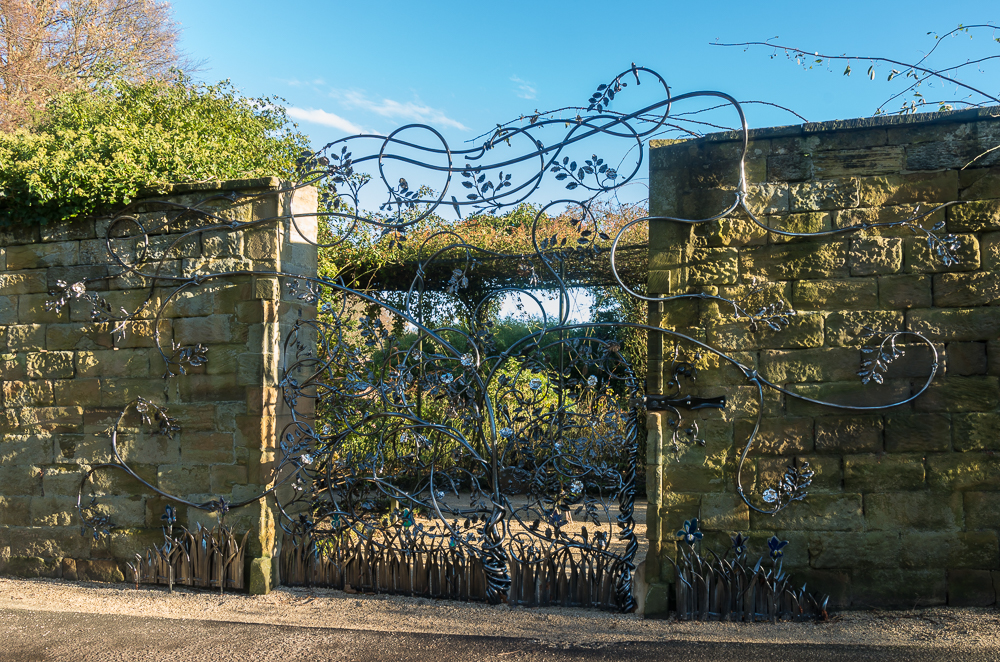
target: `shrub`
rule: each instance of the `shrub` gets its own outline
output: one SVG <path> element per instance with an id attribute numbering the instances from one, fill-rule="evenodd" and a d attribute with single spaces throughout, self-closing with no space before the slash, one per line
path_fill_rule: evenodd
<path id="1" fill-rule="evenodd" d="M 227 80 L 213 85 L 196 84 L 179 72 L 173 79 L 135 83 L 119 80 L 96 90 L 71 92 L 56 98 L 31 130 L 23 129 L 0 134 L 0 225 L 45 223 L 93 214 L 131 201 L 144 189 L 162 189 L 168 184 L 269 176 L 293 177 L 296 159 L 307 146 L 307 138 L 288 120 L 278 98 L 242 98 Z"/>

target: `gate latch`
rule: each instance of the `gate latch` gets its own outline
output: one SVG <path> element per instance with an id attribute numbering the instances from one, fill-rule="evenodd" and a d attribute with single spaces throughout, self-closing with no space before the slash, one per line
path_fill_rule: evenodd
<path id="1" fill-rule="evenodd" d="M 643 400 L 648 412 L 665 411 L 668 407 L 676 409 L 681 408 L 689 410 L 695 410 L 712 408 L 717 409 L 725 409 L 726 403 L 726 395 L 708 398 L 703 398 L 689 395 L 683 396 L 646 395 Z"/>

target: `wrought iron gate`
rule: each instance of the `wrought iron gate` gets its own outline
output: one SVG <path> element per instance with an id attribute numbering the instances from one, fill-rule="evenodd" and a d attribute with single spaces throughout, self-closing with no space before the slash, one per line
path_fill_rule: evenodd
<path id="1" fill-rule="evenodd" d="M 698 293 L 651 299 L 620 277 L 629 232 L 652 220 L 707 224 L 739 211 L 766 231 L 789 236 L 817 236 L 770 229 L 747 206 L 748 185 L 741 160 L 736 170 L 733 202 L 708 219 L 638 218 L 608 231 L 594 207 L 600 196 L 617 191 L 641 170 L 645 140 L 668 124 L 674 104 L 699 98 L 718 101 L 736 112 L 746 151 L 747 127 L 739 103 L 723 93 L 701 92 L 672 97 L 662 76 L 635 65 L 596 90 L 585 107 L 531 115 L 498 127 L 468 149 L 453 150 L 431 126 L 407 125 L 387 136 L 357 136 L 337 141 L 302 159 L 301 186 L 319 187 L 326 249 L 341 250 L 363 243 L 393 248 L 440 212 L 489 214 L 527 201 L 549 176 L 572 195 L 532 210 L 531 252 L 509 255 L 464 239 L 445 223 L 438 232 L 425 232 L 408 277 L 391 264 L 371 288 L 361 286 L 358 272 L 312 278 L 279 273 L 289 296 L 317 306 L 317 318 L 298 320 L 284 342 L 282 394 L 294 417 L 281 432 L 275 487 L 235 505 L 218 498 L 202 504 L 187 503 L 144 482 L 150 489 L 192 507 L 223 512 L 275 493 L 282 516 L 281 573 L 283 582 L 519 604 L 582 605 L 629 611 L 636 607 L 633 590 L 636 550 L 634 510 L 641 415 L 648 409 L 666 410 L 673 444 L 705 443 L 680 410 L 724 406 L 724 401 L 698 399 L 684 393 L 694 366 L 678 348 L 665 394 L 645 397 L 644 375 L 636 375 L 620 344 L 621 329 L 663 334 L 692 351 L 711 353 L 741 370 L 761 398 L 765 387 L 799 398 L 711 345 L 671 329 L 621 322 L 572 323 L 569 317 L 569 283 L 588 283 L 587 270 L 602 264 L 609 282 L 636 299 L 658 303 L 689 298 L 723 302 L 742 323 L 781 329 L 794 312 Z M 739 494 L 753 510 L 772 514 L 805 496 L 813 471 L 796 464 L 776 484 L 750 496 L 741 485 L 742 468 L 757 433 L 756 426 L 744 444 L 735 476 Z M 513 292 L 539 303 L 541 324 L 515 342 L 501 345 L 487 311 L 492 302 Z M 631 144 L 635 166 L 624 168 L 597 156 L 571 158 L 588 141 L 613 139 Z M 922 234 L 940 255 L 953 258 L 953 243 L 918 225 L 933 209 L 911 219 L 830 231 L 821 235 L 900 225 Z M 240 232 L 261 223 L 230 222 L 197 205 L 176 210 L 206 224 L 191 231 Z M 60 285 L 53 307 L 86 295 L 102 318 L 123 321 L 84 282 Z M 626 113 L 609 109 L 633 79 L 659 91 L 658 99 Z M 884 364 L 896 356 L 895 342 L 903 336 L 935 348 L 917 333 L 873 334 L 868 340 Z M 232 271 L 175 278 L 177 293 L 216 279 L 274 272 Z M 431 322 L 434 301 L 463 301 L 463 322 Z M 205 360 L 203 349 L 160 349 L 168 366 L 194 365 Z M 559 293 L 559 318 L 547 318 L 534 291 L 543 287 Z M 380 181 L 385 197 L 377 211 L 364 212 L 364 185 Z M 134 406 L 169 430 L 174 424 L 163 410 L 143 400 Z M 566 227 L 549 235 L 542 222 L 552 209 L 564 214 Z M 100 531 L 111 524 L 80 506 L 84 522 Z M 117 461 L 92 469 L 118 468 L 141 480 L 114 451 Z M 154 280 L 161 272 L 129 266 L 131 275 Z M 925 386 L 895 406 L 919 397 L 936 374 L 936 357 Z M 543 132 L 564 131 L 560 139 L 545 145 Z M 494 260 L 491 279 L 475 279 Z M 451 193 L 458 181 L 463 186 L 463 199 Z M 362 156 L 353 155 L 365 143 L 373 147 Z"/>

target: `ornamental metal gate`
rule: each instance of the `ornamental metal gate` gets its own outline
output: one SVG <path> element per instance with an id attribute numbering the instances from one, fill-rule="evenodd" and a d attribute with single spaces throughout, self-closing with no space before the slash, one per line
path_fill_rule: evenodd
<path id="1" fill-rule="evenodd" d="M 274 495 L 281 515 L 280 574 L 283 583 L 532 605 L 559 604 L 633 611 L 636 541 L 634 512 L 642 416 L 649 410 L 666 411 L 667 447 L 706 443 L 681 410 L 725 406 L 724 398 L 702 399 L 687 394 L 695 353 L 712 354 L 741 371 L 757 393 L 757 424 L 743 444 L 733 480 L 740 496 L 754 511 L 772 514 L 805 497 L 813 472 L 803 464 L 792 464 L 777 483 L 749 495 L 742 485 L 743 466 L 759 429 L 764 388 L 813 402 L 764 379 L 755 370 L 699 339 L 671 330 L 615 317 L 581 324 L 570 320 L 569 287 L 600 284 L 636 301 L 708 300 L 722 304 L 744 325 L 782 330 L 794 313 L 768 302 L 746 303 L 703 292 L 651 298 L 638 291 L 646 276 L 644 226 L 652 221 L 708 224 L 737 212 L 770 234 L 812 236 L 900 226 L 921 234 L 944 260 L 954 260 L 954 240 L 918 225 L 936 209 L 902 220 L 810 234 L 771 229 L 747 205 L 748 186 L 741 157 L 733 172 L 733 202 L 705 220 L 640 216 L 613 223 L 600 213 L 601 195 L 615 194 L 641 170 L 645 140 L 668 126 L 674 104 L 700 98 L 723 104 L 738 115 L 745 156 L 748 129 L 739 103 L 723 93 L 699 92 L 672 97 L 663 77 L 635 64 L 592 94 L 587 106 L 529 115 L 499 126 L 464 149 L 452 150 L 439 132 L 425 125 L 407 125 L 386 136 L 353 136 L 302 157 L 300 185 L 319 188 L 320 211 L 245 222 L 221 216 L 209 205 L 166 205 L 191 231 L 154 255 L 146 228 L 126 211 L 108 226 L 108 253 L 124 274 L 144 285 L 174 284 L 149 327 L 158 333 L 160 314 L 178 294 L 221 279 L 277 275 L 287 297 L 316 308 L 316 314 L 295 320 L 284 339 L 280 390 L 290 415 L 279 436 L 273 488 L 233 504 L 220 497 L 196 504 L 152 486 L 128 466 L 114 444 L 121 420 L 111 428 L 114 461 L 93 466 L 81 485 L 80 513 L 85 525 L 101 533 L 113 523 L 81 498 L 94 471 L 123 470 L 155 493 L 192 508 L 223 513 Z M 188 272 L 171 251 L 185 240 L 207 233 L 239 233 L 286 221 L 294 229 L 321 218 L 319 247 L 329 252 L 338 269 L 313 277 L 236 267 L 215 273 Z M 664 335 L 678 343 L 663 394 L 646 396 L 644 381 L 623 349 L 624 337 L 634 332 Z M 925 344 L 935 358 L 925 385 L 893 407 L 922 395 L 937 372 L 934 346 L 916 332 L 871 333 L 863 339 L 872 358 L 862 369 L 862 381 L 879 380 L 901 337 Z M 80 298 L 90 300 L 97 320 L 122 326 L 140 311 L 118 313 L 86 284 L 95 278 L 59 286 L 53 309 Z M 512 339 L 496 321 L 499 303 L 513 294 L 537 307 L 537 320 Z M 160 348 L 170 377 L 207 361 L 204 346 Z M 626 113 L 610 109 L 633 80 L 654 88 L 656 99 Z M 168 435 L 178 426 L 161 406 L 141 398 L 129 406 Z M 519 207 L 551 179 L 568 195 L 539 207 Z M 583 145 L 629 144 L 621 160 L 601 158 Z M 496 236 L 520 227 L 527 251 L 506 250 Z M 537 293 L 547 288 L 559 298 L 558 316 L 547 315 Z M 118 248 L 122 228 L 131 229 L 133 260 L 123 260 Z M 380 183 L 384 197 L 371 206 L 365 185 Z M 841 409 L 874 409 L 826 403 Z M 252 195 L 233 204 L 254 204 Z"/>

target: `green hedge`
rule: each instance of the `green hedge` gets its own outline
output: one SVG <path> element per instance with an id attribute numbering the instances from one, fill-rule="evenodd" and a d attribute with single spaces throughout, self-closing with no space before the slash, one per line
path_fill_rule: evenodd
<path id="1" fill-rule="evenodd" d="M 0 225 L 49 223 L 98 213 L 133 200 L 139 191 L 168 184 L 268 176 L 293 177 L 296 159 L 308 146 L 308 140 L 286 116 L 279 98 L 250 99 L 240 96 L 228 81 L 212 85 L 194 84 L 180 73 L 175 79 L 131 83 L 119 80 L 101 89 L 74 92 L 55 99 L 33 127 L 0 134 Z"/>

